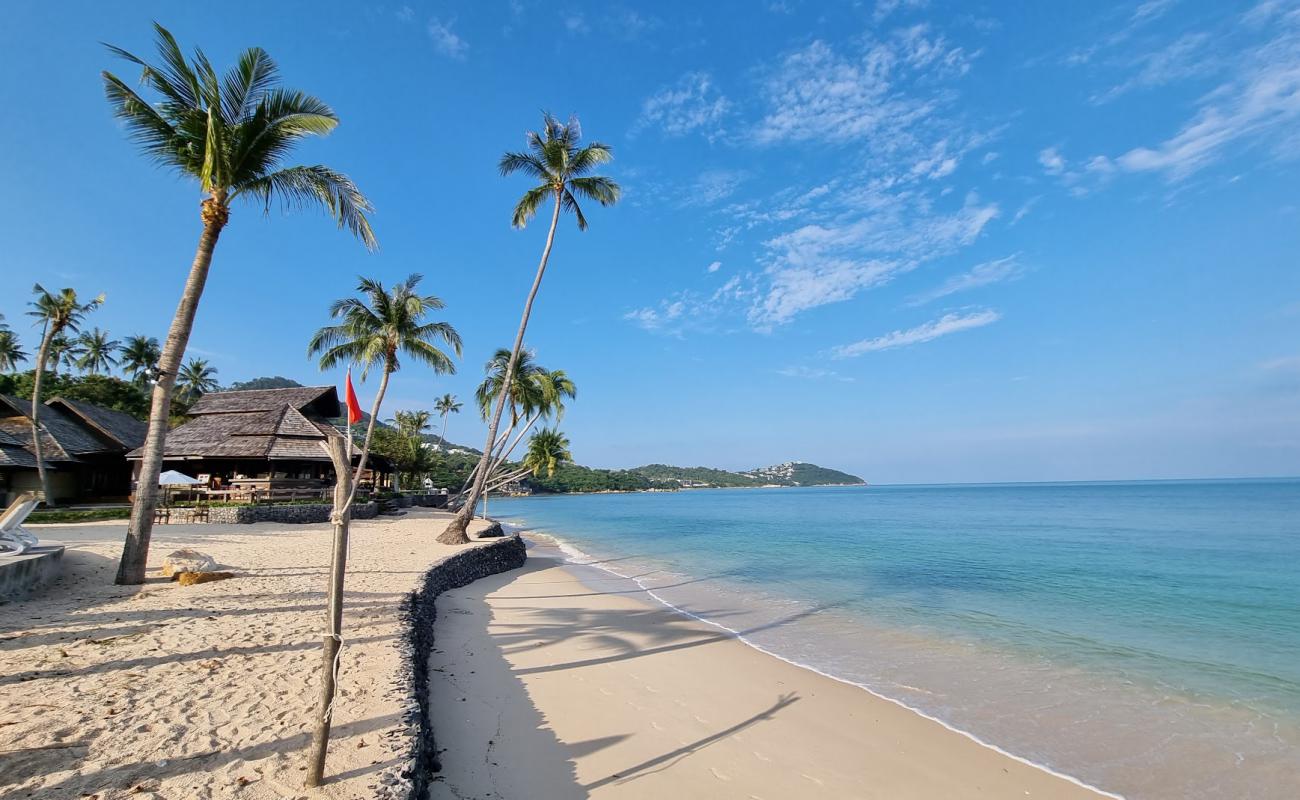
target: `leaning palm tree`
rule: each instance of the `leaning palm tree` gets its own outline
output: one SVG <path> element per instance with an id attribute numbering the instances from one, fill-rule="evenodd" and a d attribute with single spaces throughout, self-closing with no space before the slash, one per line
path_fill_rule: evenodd
<path id="1" fill-rule="evenodd" d="M 447 446 L 446 432 L 448 416 L 453 413 L 459 413 L 463 405 L 457 400 L 456 396 L 450 393 L 446 393 L 441 397 L 436 400 L 434 408 L 436 413 L 442 417 L 442 430 L 440 437 L 443 447 Z"/>
<path id="2" fill-rule="evenodd" d="M 177 379 L 178 394 L 187 404 L 191 404 L 204 394 L 217 390 L 219 385 L 216 379 L 217 369 L 210 366 L 208 360 L 193 358 L 184 364 Z"/>
<path id="3" fill-rule="evenodd" d="M 121 368 L 136 386 L 142 387 L 146 384 L 149 376 L 159 360 L 161 352 L 158 340 L 154 337 L 137 335 L 127 337 L 121 348 Z"/>
<path id="4" fill-rule="evenodd" d="M 551 477 L 559 466 L 574 461 L 569 451 L 570 441 L 558 430 L 550 428 L 542 428 L 530 439 L 528 448 L 520 463 L 520 468 L 508 474 L 493 477 L 489 483 L 486 491 L 492 491 L 531 475 Z"/>
<path id="5" fill-rule="evenodd" d="M 74 289 L 65 288 L 56 293 L 49 292 L 37 283 L 33 288 L 36 299 L 30 303 L 33 309 L 27 313 L 36 318 L 43 329 L 34 372 L 30 417 L 33 443 L 33 454 L 36 462 L 44 500 L 47 505 L 53 505 L 44 458 L 39 419 L 39 412 L 41 407 L 43 374 L 50 355 L 52 341 L 66 333 L 77 333 L 86 314 L 101 306 L 104 301 L 103 293 L 86 303 L 80 301 Z"/>
<path id="6" fill-rule="evenodd" d="M 260 47 L 244 51 L 231 71 L 220 77 L 200 49 L 188 61 L 171 33 L 155 23 L 158 64 L 152 64 L 121 48 L 110 46 L 110 52 L 141 68 L 141 83 L 159 98 L 154 105 L 109 71 L 102 73 L 107 97 L 114 112 L 149 159 L 196 181 L 204 197 L 200 205 L 201 233 L 186 283 L 158 362 L 157 380 L 152 391 L 150 419 L 128 532 L 116 580 L 120 584 L 143 583 L 171 398 L 218 240 L 228 222 L 232 203 L 243 198 L 269 211 L 274 200 L 290 206 L 320 206 L 371 249 L 376 243 L 367 216 L 372 206 L 349 177 L 326 166 L 283 166 L 283 161 L 300 139 L 333 131 L 339 120 L 325 103 L 307 94 L 278 86 L 278 67 Z"/>
<path id="7" fill-rule="evenodd" d="M 419 295 L 415 290 L 423 276 L 414 274 L 387 290 L 381 282 L 362 277 L 357 289 L 365 298 L 345 298 L 335 301 L 330 308 L 330 316 L 342 322 L 319 329 L 308 344 L 308 356 L 320 355 L 319 368 L 325 370 L 344 364 L 360 364 L 363 381 L 373 367 L 381 370 L 380 383 L 372 406 L 360 457 L 355 474 L 358 479 L 365 467 L 380 408 L 391 374 L 401 368 L 399 353 L 427 366 L 439 374 L 454 374 L 455 366 L 451 358 L 434 344 L 440 341 L 449 345 L 458 357 L 462 352 L 461 336 L 450 323 L 424 321 L 429 312 L 445 308 L 444 302 L 435 295 Z"/>
<path id="8" fill-rule="evenodd" d="M 92 375 L 108 371 L 119 363 L 115 354 L 121 349 L 120 342 L 109 338 L 109 333 L 96 327 L 79 335 L 73 346 L 74 362 L 78 369 Z"/>
<path id="9" fill-rule="evenodd" d="M 517 228 L 524 228 L 546 201 L 553 200 L 552 218 L 541 258 L 526 301 L 508 365 L 513 369 L 513 359 L 521 350 L 531 311 L 549 259 L 561 211 L 566 210 L 574 214 L 580 231 L 588 225 L 576 198 L 591 199 L 606 207 L 616 203 L 621 193 L 620 187 L 608 177 L 589 175 L 594 169 L 612 160 L 612 152 L 609 146 L 596 142 L 580 147 L 581 130 L 576 117 L 564 124 L 549 113 L 543 116 L 543 131 L 527 133 L 528 152 L 507 152 L 498 163 L 502 176 L 520 172 L 538 181 L 537 185 L 525 192 L 515 207 L 511 223 Z M 506 374 L 489 423 L 486 444 L 473 485 L 464 505 L 437 541 L 450 544 L 468 543 L 466 530 L 488 475 L 491 455 L 506 400 L 505 386 L 510 386 L 512 375 Z"/>
<path id="10" fill-rule="evenodd" d="M 19 339 L 7 326 L 0 324 L 0 371 L 15 371 L 19 363 L 27 360 L 29 356 L 22 348 Z"/>

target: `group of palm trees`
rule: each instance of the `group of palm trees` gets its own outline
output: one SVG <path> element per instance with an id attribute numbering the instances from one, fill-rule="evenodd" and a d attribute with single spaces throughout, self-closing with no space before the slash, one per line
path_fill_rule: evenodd
<path id="1" fill-rule="evenodd" d="M 108 332 L 97 327 L 79 331 L 81 317 L 104 302 L 102 296 L 87 304 L 79 303 L 75 289 L 65 288 L 54 294 L 38 284 L 34 288 L 35 299 L 31 303 L 35 324 L 45 329 L 67 309 L 76 306 L 82 309 L 68 322 L 64 322 L 59 332 L 50 336 L 43 363 L 38 354 L 36 361 L 43 364 L 42 370 L 57 378 L 60 369 L 75 370 L 84 375 L 111 375 L 116 367 L 123 378 L 142 389 L 148 385 L 160 355 L 159 341 L 154 337 L 136 335 L 120 340 L 112 339 Z M 192 358 L 183 365 L 177 381 L 178 397 L 187 403 L 220 387 L 216 379 L 217 370 L 206 359 Z M 17 335 L 0 318 L 0 371 L 12 372 L 33 357 L 23 349 Z"/>
<path id="2" fill-rule="evenodd" d="M 157 362 L 148 431 L 139 473 L 135 501 L 116 581 L 122 584 L 143 584 L 167 429 L 168 410 L 218 240 L 229 223 L 235 201 L 243 198 L 264 211 L 274 203 L 321 208 L 370 250 L 378 245 L 371 224 L 372 204 L 348 176 L 323 165 L 286 166 L 284 160 L 303 137 L 328 135 L 339 123 L 333 109 L 312 95 L 280 86 L 277 65 L 257 46 L 243 52 L 228 72 L 219 75 L 200 49 L 189 59 L 168 30 L 155 23 L 157 62 L 150 62 L 116 46 L 109 51 L 140 69 L 139 86 L 156 97 L 152 103 L 114 73 L 102 73 L 107 100 L 130 136 L 149 160 L 196 182 L 203 196 L 198 212 L 202 228 L 180 302 Z M 580 231 L 588 226 L 579 199 L 610 206 L 619 200 L 620 188 L 611 178 L 591 174 L 613 158 L 609 147 L 599 143 L 581 144 L 582 131 L 575 117 L 564 122 L 546 113 L 541 131 L 528 133 L 525 151 L 506 153 L 497 165 L 503 177 L 520 172 L 536 181 L 517 202 L 510 222 L 522 229 L 547 202 L 552 203 L 550 225 L 511 350 L 501 362 L 500 381 L 486 391 L 479 404 L 488 424 L 486 443 L 459 512 L 438 541 L 464 544 L 469 520 L 511 448 L 521 423 L 527 431 L 539 409 L 511 398 L 528 322 L 552 249 L 561 212 L 573 213 Z M 418 294 L 419 274 L 388 288 L 373 279 L 362 279 L 357 287 L 361 296 L 339 300 L 329 309 L 335 323 L 319 330 L 309 344 L 309 353 L 319 356 L 321 368 L 358 365 L 364 374 L 375 367 L 382 371 L 361 452 L 364 463 L 390 377 L 404 358 L 443 374 L 454 371 L 454 361 L 440 346 L 460 355 L 461 338 L 448 323 L 427 321 L 428 313 L 444 307 L 439 297 Z M 568 445 L 553 431 L 543 438 L 554 445 L 544 463 L 554 465 Z M 502 436 L 501 420 L 509 399 L 511 424 Z"/>

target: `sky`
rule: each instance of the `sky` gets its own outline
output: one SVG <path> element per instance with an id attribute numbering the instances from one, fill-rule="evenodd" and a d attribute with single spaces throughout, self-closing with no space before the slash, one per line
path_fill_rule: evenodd
<path id="1" fill-rule="evenodd" d="M 408 365 L 394 376 L 383 412 L 428 407 L 445 391 L 469 401 L 491 351 L 510 345 L 545 236 L 545 219 L 514 231 L 510 212 L 528 182 L 496 173 L 501 153 L 522 148 L 544 111 L 578 116 L 585 138 L 613 147 L 607 174 L 624 187 L 618 206 L 586 208 L 588 231 L 564 217 L 526 341 L 541 365 L 567 370 L 579 389 L 561 425 L 580 464 L 612 468 L 659 462 L 741 469 L 798 459 L 846 470 L 878 483 L 1300 476 L 1300 2 L 943 3 L 939 0 L 694 2 L 226 3 L 216 19 L 198 5 L 16 2 L 0 11 L 0 312 L 33 351 L 36 334 L 24 316 L 33 281 L 108 298 L 88 322 L 117 336 L 165 334 L 199 236 L 198 187 L 147 163 L 109 113 L 98 72 L 139 77 L 100 43 L 151 55 L 154 18 L 224 68 L 247 46 L 263 46 L 279 63 L 285 84 L 321 96 L 342 119 L 334 134 L 303 143 L 290 163 L 325 163 L 350 175 L 374 203 L 379 250 L 372 254 L 319 213 L 236 206 L 217 252 L 188 353 L 210 360 L 224 383 L 277 373 L 310 384 L 342 383 L 306 357 L 306 341 L 363 274 L 390 283 L 419 272 L 467 343 L 455 376 Z M 449 421 L 449 439 L 481 447 L 484 428 L 469 404 Z M 357 387 L 367 405 L 377 381 Z"/>

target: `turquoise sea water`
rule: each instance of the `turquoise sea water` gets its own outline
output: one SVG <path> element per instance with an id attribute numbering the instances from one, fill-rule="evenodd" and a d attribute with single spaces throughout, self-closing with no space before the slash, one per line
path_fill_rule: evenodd
<path id="1" fill-rule="evenodd" d="M 740 632 L 764 649 L 905 703 L 1004 750 L 1132 798 L 1300 798 L 1300 480 L 1277 480 L 819 488 L 542 497 L 492 501 L 492 514 L 568 543 L 574 556 L 636 579 L 667 602 Z"/>

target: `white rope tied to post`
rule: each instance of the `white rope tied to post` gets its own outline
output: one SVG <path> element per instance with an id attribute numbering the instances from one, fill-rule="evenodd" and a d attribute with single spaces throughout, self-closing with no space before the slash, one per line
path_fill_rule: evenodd
<path id="1" fill-rule="evenodd" d="M 324 720 L 328 722 L 332 720 L 332 714 L 334 703 L 338 696 L 338 679 L 341 668 L 341 656 L 343 644 L 343 637 L 339 634 L 332 634 L 327 632 L 322 634 L 325 639 L 335 639 L 338 643 L 338 648 L 334 657 L 332 667 L 332 680 L 334 687 L 330 702 L 326 708 L 323 715 Z"/>

